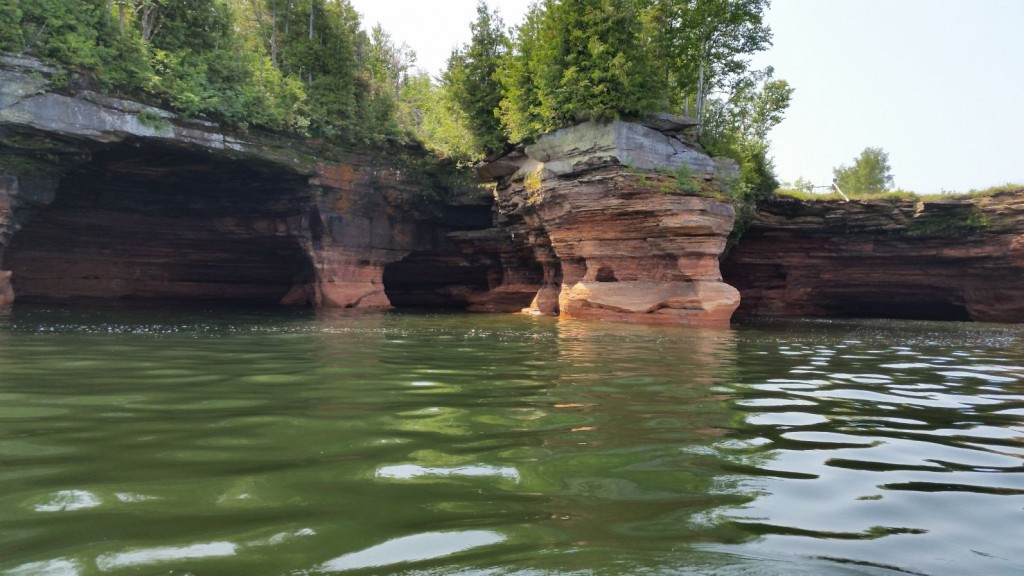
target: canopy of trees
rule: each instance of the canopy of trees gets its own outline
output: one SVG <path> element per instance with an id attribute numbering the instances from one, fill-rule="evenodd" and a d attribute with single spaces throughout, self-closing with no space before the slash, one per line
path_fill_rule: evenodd
<path id="1" fill-rule="evenodd" d="M 188 116 L 203 116 L 238 126 L 254 125 L 264 128 L 330 136 L 353 143 L 378 141 L 399 136 L 395 110 L 402 82 L 415 56 L 406 47 L 399 47 L 379 28 L 369 33 L 361 29 L 359 16 L 347 0 L 5 0 L 0 12 L 0 50 L 17 53 L 31 53 L 68 67 L 75 77 L 69 79 L 170 107 Z"/>
<path id="2" fill-rule="evenodd" d="M 481 150 L 488 152 L 582 121 L 640 117 L 655 111 L 671 111 L 695 116 L 702 121 L 702 142 L 711 154 L 731 156 L 741 162 L 744 190 L 762 197 L 778 187 L 768 153 L 768 133 L 782 118 L 794 90 L 783 80 L 772 79 L 773 70 L 750 70 L 748 56 L 771 45 L 771 32 L 762 19 L 769 0 L 542 0 L 531 7 L 522 24 L 510 32 L 502 29 L 500 20 L 481 0 L 471 42 L 453 53 L 443 84 L 467 116 Z"/>
<path id="3" fill-rule="evenodd" d="M 500 96 L 487 103 L 498 113 L 510 141 L 528 140 L 550 130 L 588 119 L 632 118 L 652 112 L 671 110 L 703 118 L 712 101 L 735 92 L 737 85 L 750 82 L 749 55 L 769 47 L 772 33 L 762 20 L 769 0 L 544 0 L 533 5 L 522 24 L 508 33 L 494 28 L 484 39 L 475 34 L 471 43 L 455 54 L 480 66 L 485 59 L 502 87 Z M 493 45 L 496 34 L 505 33 L 505 52 L 481 50 L 481 40 Z M 477 13 L 488 15 L 486 4 L 482 1 Z M 475 33 L 485 21 L 479 18 L 474 26 Z"/>
<path id="4" fill-rule="evenodd" d="M 91 86 L 172 108 L 186 116 L 205 117 L 239 127 L 251 126 L 328 137 L 341 142 L 361 144 L 417 138 L 440 155 L 471 161 L 579 120 L 629 118 L 666 110 L 697 116 L 702 120 L 702 141 L 710 153 L 728 155 L 741 160 L 746 190 L 768 190 L 775 185 L 766 138 L 787 107 L 793 89 L 767 71 L 750 70 L 748 56 L 771 45 L 771 32 L 762 20 L 769 0 L 539 0 L 513 31 L 481 0 L 469 43 L 454 51 L 439 82 L 413 69 L 415 55 L 379 27 L 366 31 L 349 0 L 5 0 L 0 10 L 0 51 L 34 54 L 65 66 L 75 86 Z"/>
<path id="5" fill-rule="evenodd" d="M 888 154 L 880 148 L 867 146 L 851 166 L 842 165 L 833 169 L 836 184 L 845 193 L 849 195 L 868 195 L 885 193 L 893 187 L 893 179 L 889 162 Z"/>

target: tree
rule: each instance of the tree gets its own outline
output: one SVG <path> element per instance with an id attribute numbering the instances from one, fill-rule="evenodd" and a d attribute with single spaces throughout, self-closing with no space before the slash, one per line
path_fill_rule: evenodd
<path id="1" fill-rule="evenodd" d="M 508 59 L 498 75 L 506 91 L 500 110 L 501 120 L 515 140 L 532 138 L 548 130 L 588 120 L 604 120 L 642 116 L 661 107 L 665 99 L 652 48 L 644 39 L 638 1 L 634 0 L 548 0 L 531 11 L 516 35 L 516 55 Z"/>
<path id="2" fill-rule="evenodd" d="M 462 162 L 473 162 L 481 159 L 480 149 L 474 145 L 474 137 L 468 126 L 468 119 L 459 105 L 455 102 L 446 86 L 436 84 L 426 72 L 420 72 L 410 76 L 403 83 L 398 105 L 398 121 L 402 127 L 438 156 Z"/>
<path id="3" fill-rule="evenodd" d="M 786 182 L 781 185 L 784 189 L 795 190 L 808 193 L 813 193 L 815 185 L 810 181 L 801 176 L 792 182 Z"/>
<path id="4" fill-rule="evenodd" d="M 893 185 L 893 178 L 890 167 L 888 154 L 878 147 L 866 147 L 854 161 L 852 166 L 842 165 L 833 169 L 836 183 L 844 193 L 865 195 L 880 194 L 888 191 Z"/>
<path id="5" fill-rule="evenodd" d="M 709 102 L 716 93 L 729 92 L 736 81 L 742 79 L 750 69 L 747 56 L 770 47 L 772 36 L 770 28 L 764 24 L 764 13 L 768 8 L 769 0 L 640 0 L 645 16 L 646 35 L 656 51 L 660 65 L 659 71 L 668 87 L 672 105 L 703 120 Z"/>
<path id="6" fill-rule="evenodd" d="M 477 20 L 471 25 L 472 35 L 470 43 L 454 51 L 449 59 L 443 77 L 443 84 L 465 114 L 476 148 L 486 153 L 501 151 L 506 147 L 507 139 L 496 113 L 503 96 L 502 85 L 496 75 L 507 49 L 508 39 L 503 22 L 498 14 L 490 11 L 485 1 L 481 0 L 477 7 Z"/>
<path id="7" fill-rule="evenodd" d="M 769 145 L 768 135 L 771 129 L 781 122 L 788 107 L 794 90 L 786 81 L 772 79 L 774 70 L 770 67 L 762 71 L 751 73 L 736 83 L 733 93 L 727 98 L 709 100 L 701 140 L 706 149 L 713 155 L 727 156 L 739 160 L 741 167 L 741 182 L 745 193 L 755 200 L 768 198 L 779 185 L 775 175 L 773 163 L 768 155 Z"/>
<path id="8" fill-rule="evenodd" d="M 539 106 L 540 99 L 537 85 L 533 79 L 539 75 L 535 55 L 541 48 L 541 31 L 544 15 L 543 7 L 539 2 L 531 5 L 521 24 L 513 31 L 513 35 L 509 40 L 509 49 L 496 76 L 502 86 L 502 98 L 499 104 L 497 114 L 510 142 L 519 142 L 527 140 L 554 128 L 546 117 L 542 116 Z"/>

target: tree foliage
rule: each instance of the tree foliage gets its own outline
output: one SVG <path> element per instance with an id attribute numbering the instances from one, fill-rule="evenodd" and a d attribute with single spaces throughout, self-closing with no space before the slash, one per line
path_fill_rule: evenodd
<path id="1" fill-rule="evenodd" d="M 453 96 L 477 134 L 487 133 L 497 143 L 492 116 L 497 116 L 509 142 L 529 141 L 544 133 L 583 121 L 641 117 L 657 110 L 696 115 L 701 122 L 702 142 L 713 153 L 740 160 L 743 188 L 760 197 L 769 195 L 777 185 L 768 151 L 768 132 L 781 121 L 794 90 L 783 80 L 772 80 L 772 70 L 750 70 L 749 55 L 771 46 L 771 31 L 763 21 L 770 0 L 543 0 L 532 5 L 524 20 L 509 36 L 504 54 L 494 49 L 497 32 L 482 36 L 481 30 L 492 30 L 493 17 L 481 1 L 472 44 L 453 54 L 447 77 Z M 497 72 L 477 74 L 472 82 L 466 72 L 467 62 L 497 64 Z M 470 81 L 474 87 L 488 86 L 484 96 L 463 88 Z"/>
<path id="2" fill-rule="evenodd" d="M 638 117 L 662 110 L 699 115 L 707 148 L 741 159 L 751 188 L 767 187 L 772 177 L 767 151 L 767 131 L 780 120 L 791 91 L 786 84 L 749 69 L 748 55 L 769 46 L 772 34 L 762 20 L 769 0 L 538 0 L 519 27 L 507 32 L 499 16 L 480 1 L 470 43 L 454 51 L 440 83 L 413 71 L 416 56 L 379 27 L 366 31 L 349 0 L 5 0 L 0 8 L 0 50 L 33 54 L 66 67 L 74 87 L 96 87 L 174 109 L 186 116 L 207 118 L 240 127 L 255 127 L 329 137 L 339 142 L 365 145 L 415 137 L 440 154 L 466 161 L 579 121 Z"/>
<path id="3" fill-rule="evenodd" d="M 771 46 L 772 32 L 764 23 L 764 13 L 768 8 L 769 0 L 648 0 L 648 21 L 654 28 L 651 36 L 660 53 L 663 62 L 662 71 L 669 86 L 673 104 L 702 120 L 709 100 L 717 93 L 730 92 L 735 83 L 742 80 L 749 71 L 749 56 Z"/>
<path id="4" fill-rule="evenodd" d="M 375 142 L 400 136 L 395 110 L 404 74 L 414 55 L 405 47 L 396 46 L 382 30 L 363 31 L 359 16 L 347 0 L 6 0 L 0 11 L 0 51 L 33 54 L 66 67 L 82 83 L 172 108 L 186 116 L 205 117 L 237 126 L 251 126 L 328 136 L 343 142 Z"/>
<path id="5" fill-rule="evenodd" d="M 645 41 L 639 3 L 634 1 L 596 0 L 547 0 L 542 4 L 535 4 L 517 31 L 513 54 L 505 62 L 497 74 L 506 92 L 498 110 L 502 123 L 514 140 L 529 139 L 549 130 L 586 120 L 608 120 L 623 117 L 634 117 L 658 110 L 664 99 L 652 52 Z"/>
<path id="6" fill-rule="evenodd" d="M 764 71 L 749 75 L 736 85 L 733 92 L 727 98 L 713 99 L 708 103 L 701 141 L 711 154 L 731 157 L 741 161 L 741 181 L 747 194 L 754 199 L 764 199 L 771 195 L 778 186 L 772 162 L 768 154 L 769 146 L 768 134 L 773 127 L 780 123 L 792 97 L 793 89 L 785 80 L 772 79 L 773 71 L 770 67 Z"/>
<path id="7" fill-rule="evenodd" d="M 508 142 L 501 124 L 495 113 L 503 97 L 501 82 L 496 75 L 508 45 L 508 38 L 503 22 L 498 14 L 490 10 L 485 2 L 481 0 L 477 7 L 477 19 L 471 24 L 472 38 L 469 44 L 455 50 L 449 59 L 442 79 L 445 88 L 464 113 L 466 123 L 472 134 L 475 148 L 486 153 L 502 151 Z"/>
<path id="8" fill-rule="evenodd" d="M 509 42 L 511 48 L 504 58 L 496 75 L 502 86 L 502 97 L 495 112 L 502 124 L 510 141 L 519 143 L 555 128 L 550 119 L 544 116 L 539 105 L 540 93 L 534 79 L 540 76 L 538 61 L 535 57 L 542 49 L 542 26 L 545 13 L 541 4 L 535 3 L 530 7 L 522 23 L 514 30 Z"/>
<path id="9" fill-rule="evenodd" d="M 410 77 L 403 83 L 398 106 L 398 122 L 429 149 L 439 156 L 461 162 L 474 162 L 482 157 L 481 150 L 477 145 L 469 126 L 470 122 L 467 116 L 453 98 L 451 92 L 446 85 L 436 83 L 428 74 L 421 72 Z"/>
<path id="10" fill-rule="evenodd" d="M 866 147 L 850 166 L 842 165 L 833 169 L 836 184 L 844 193 L 852 195 L 869 195 L 886 193 L 893 185 L 893 178 L 890 167 L 888 154 L 882 149 L 877 147 Z"/>

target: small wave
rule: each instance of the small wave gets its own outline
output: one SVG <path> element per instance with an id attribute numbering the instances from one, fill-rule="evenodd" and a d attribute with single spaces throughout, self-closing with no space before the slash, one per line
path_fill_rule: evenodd
<path id="1" fill-rule="evenodd" d="M 378 478 L 383 478 L 401 480 L 409 480 L 424 477 L 498 477 L 516 481 L 520 481 L 520 474 L 518 470 L 512 467 L 500 467 L 485 465 L 472 465 L 456 467 L 426 467 L 410 464 L 385 466 L 378 469 L 375 475 Z"/>
<path id="2" fill-rule="evenodd" d="M 226 542 L 213 542 L 179 547 L 163 547 L 140 549 L 122 553 L 114 553 L 101 555 L 96 559 L 96 563 L 100 570 L 107 572 L 117 569 L 142 566 L 170 561 L 183 560 L 205 559 L 223 557 L 228 557 L 236 555 L 238 548 L 234 543 Z"/>
<path id="3" fill-rule="evenodd" d="M 47 513 L 75 511 L 88 509 L 98 507 L 103 503 L 99 496 L 87 491 L 77 490 L 66 490 L 55 493 L 49 501 L 35 505 L 33 509 L 37 512 L 43 512 Z"/>
<path id="4" fill-rule="evenodd" d="M 394 539 L 357 552 L 349 553 L 324 563 L 317 570 L 321 572 L 337 572 L 360 569 L 381 567 L 440 558 L 480 547 L 497 544 L 505 541 L 506 537 L 495 532 L 482 530 L 424 533 Z"/>

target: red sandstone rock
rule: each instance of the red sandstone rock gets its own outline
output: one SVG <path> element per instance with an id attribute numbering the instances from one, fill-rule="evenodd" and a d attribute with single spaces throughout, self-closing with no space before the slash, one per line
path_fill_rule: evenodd
<path id="1" fill-rule="evenodd" d="M 764 207 L 723 264 L 726 279 L 743 294 L 739 312 L 748 315 L 829 317 L 844 316 L 1024 322 L 1024 235 L 1024 190 L 976 199 L 921 203 L 910 201 L 804 201 L 784 197 Z"/>
<path id="2" fill-rule="evenodd" d="M 508 219 L 513 233 L 536 248 L 538 261 L 545 267 L 545 281 L 528 312 L 543 314 L 558 313 L 565 317 L 630 322 L 726 327 L 739 302 L 739 292 L 722 282 L 718 261 L 733 225 L 734 211 L 729 203 L 704 197 L 663 193 L 663 188 L 672 186 L 671 178 L 653 174 L 640 175 L 617 167 L 607 167 L 563 178 L 549 174 L 539 183 L 510 182 L 498 190 L 499 208 Z"/>
<path id="3" fill-rule="evenodd" d="M 0 268 L 14 271 L 13 286 L 22 301 L 57 299 L 171 299 L 241 301 L 336 307 L 390 307 L 383 278 L 388 271 L 404 304 L 521 308 L 529 301 L 529 293 L 521 290 L 487 291 L 500 283 L 502 258 L 509 253 L 507 235 L 495 235 L 493 251 L 463 251 L 450 233 L 491 227 L 491 197 L 448 183 L 446 168 L 410 150 L 358 154 L 319 143 L 252 131 L 232 134 L 213 124 L 181 120 L 169 112 L 91 93 L 84 98 L 47 92 L 49 76 L 57 72 L 38 62 L 0 57 L 0 192 Z M 142 110 L 163 118 L 167 124 L 158 129 L 139 121 Z M 12 282 L 3 278 L 4 302 Z"/>
<path id="4" fill-rule="evenodd" d="M 316 278 L 314 302 L 317 307 L 338 308 L 390 308 L 391 304 L 385 292 L 382 280 L 384 264 L 354 261 L 343 251 L 317 251 L 316 256 Z"/>
<path id="5" fill-rule="evenodd" d="M 10 283 L 12 272 L 0 270 L 0 307 L 9 305 L 13 303 L 15 298 L 15 295 Z"/>

